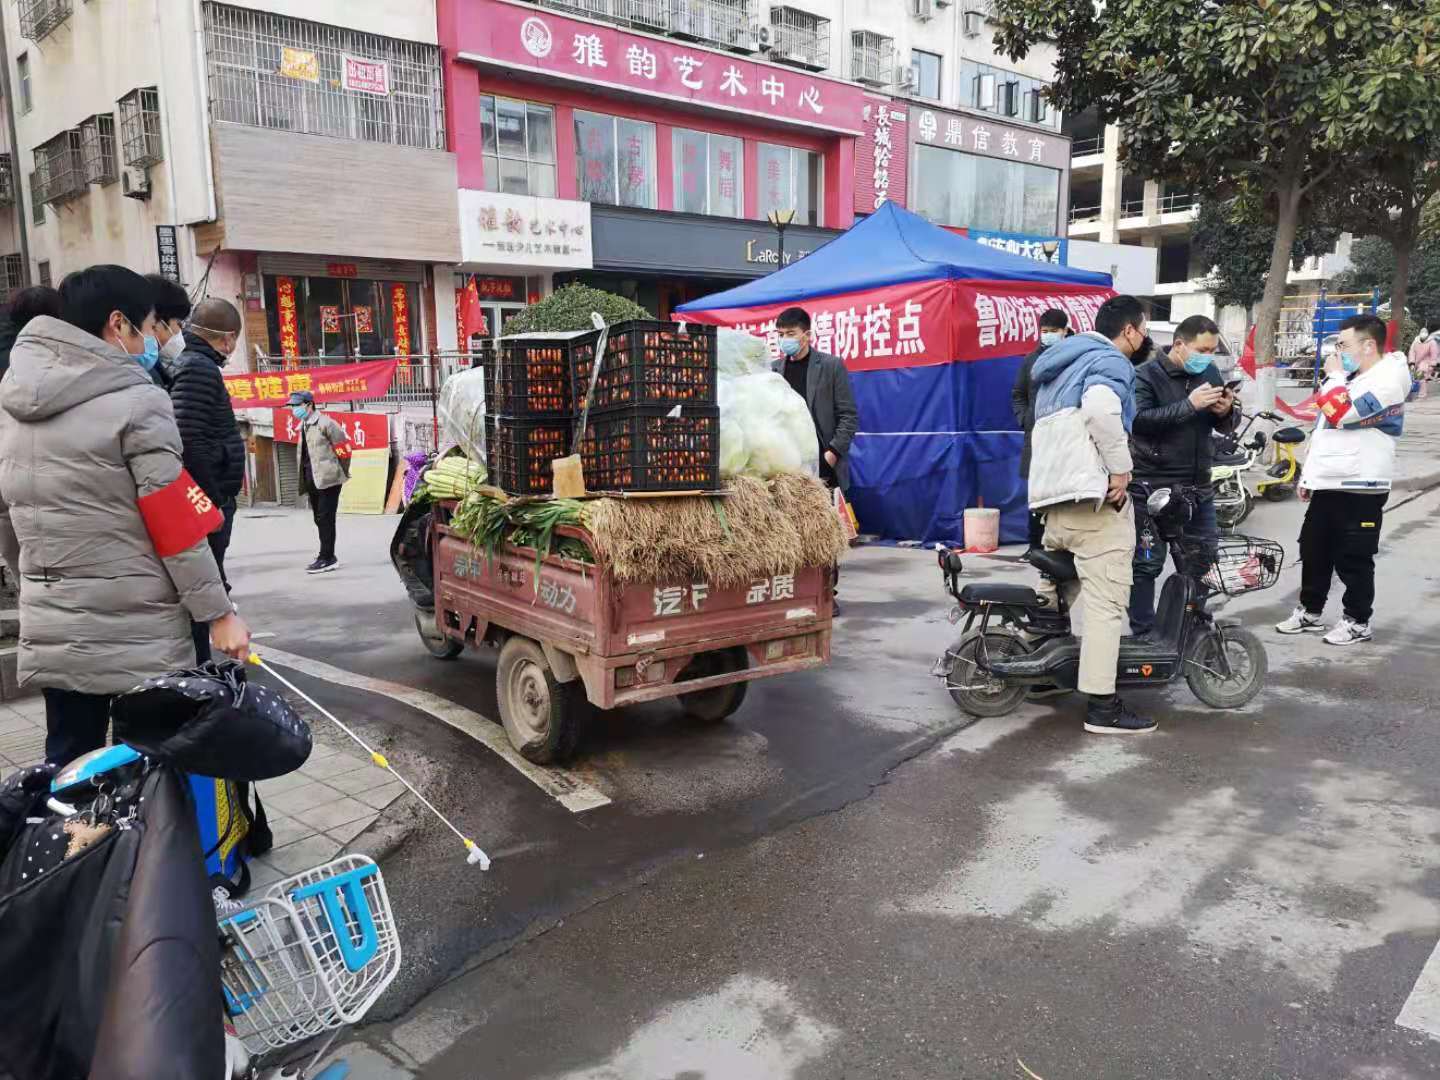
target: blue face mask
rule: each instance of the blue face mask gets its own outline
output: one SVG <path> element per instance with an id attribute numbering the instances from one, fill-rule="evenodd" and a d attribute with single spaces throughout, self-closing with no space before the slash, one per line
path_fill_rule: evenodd
<path id="1" fill-rule="evenodd" d="M 304 420 L 308 410 L 306 406 L 302 405 L 298 405 L 291 408 L 292 415 L 299 420 Z"/>
<path id="2" fill-rule="evenodd" d="M 1057 343 L 1063 339 L 1063 332 L 1059 331 L 1047 331 L 1041 332 L 1039 340 L 1042 345 L 1048 347 Z"/>
<path id="3" fill-rule="evenodd" d="M 1350 374 L 1359 370 L 1359 362 L 1351 353 L 1342 351 L 1340 356 L 1342 367 L 1345 373 Z"/>
<path id="4" fill-rule="evenodd" d="M 1213 362 L 1213 356 L 1209 354 L 1191 353 L 1184 361 L 1184 370 L 1191 375 L 1198 375 L 1204 372 Z"/>
<path id="5" fill-rule="evenodd" d="M 779 347 L 782 353 L 788 357 L 793 357 L 799 353 L 802 343 L 800 339 L 787 337 L 782 337 L 778 339 L 779 341 Z"/>
<path id="6" fill-rule="evenodd" d="M 154 336 L 144 336 L 144 351 L 135 358 L 146 371 L 152 371 L 159 361 L 161 353 L 158 341 Z"/>

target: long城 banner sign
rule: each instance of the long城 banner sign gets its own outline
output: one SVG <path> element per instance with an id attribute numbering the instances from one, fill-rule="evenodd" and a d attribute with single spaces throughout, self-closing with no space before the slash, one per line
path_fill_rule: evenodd
<path id="1" fill-rule="evenodd" d="M 398 364 L 395 358 L 350 364 L 305 368 L 295 368 L 274 372 L 225 375 L 224 380 L 234 408 L 271 408 L 285 406 L 291 393 L 309 390 L 318 404 L 381 398 L 388 392 Z"/>

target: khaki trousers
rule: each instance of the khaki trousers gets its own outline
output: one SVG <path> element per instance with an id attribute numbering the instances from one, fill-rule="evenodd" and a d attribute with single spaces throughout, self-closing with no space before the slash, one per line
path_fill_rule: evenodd
<path id="1" fill-rule="evenodd" d="M 1046 508 L 1044 543 L 1046 549 L 1070 551 L 1074 555 L 1079 581 L 1066 584 L 1066 600 L 1073 606 L 1079 603 L 1082 615 L 1081 650 L 1077 688 L 1085 694 L 1106 695 L 1114 694 L 1120 644 L 1126 626 L 1127 610 L 1133 577 L 1133 557 L 1136 541 L 1133 506 L 1129 501 L 1121 510 L 1091 502 L 1064 504 Z"/>

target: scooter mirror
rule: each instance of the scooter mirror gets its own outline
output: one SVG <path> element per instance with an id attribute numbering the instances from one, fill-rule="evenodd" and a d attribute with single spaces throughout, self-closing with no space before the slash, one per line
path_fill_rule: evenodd
<path id="1" fill-rule="evenodd" d="M 1152 516 L 1162 513 L 1169 505 L 1171 501 L 1171 488 L 1159 488 L 1150 494 L 1147 500 L 1147 510 Z"/>

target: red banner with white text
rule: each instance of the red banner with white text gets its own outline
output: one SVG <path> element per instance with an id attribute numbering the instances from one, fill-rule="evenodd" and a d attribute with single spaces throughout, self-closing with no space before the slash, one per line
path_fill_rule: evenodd
<path id="1" fill-rule="evenodd" d="M 387 448 L 389 444 L 389 417 L 383 414 L 338 412 L 329 414 L 342 428 L 349 442 L 354 450 Z M 300 423 L 289 409 L 275 409 L 273 419 L 274 440 L 282 443 L 299 444 Z"/>
<path id="2" fill-rule="evenodd" d="M 388 359 L 349 364 L 289 369 L 279 372 L 251 373 L 223 376 L 234 409 L 278 407 L 286 404 L 290 394 L 309 390 L 318 404 L 381 398 L 388 392 L 396 371 L 397 360 Z"/>
<path id="3" fill-rule="evenodd" d="M 882 370 L 1013 356 L 1026 353 L 1038 343 L 1040 314 L 1052 307 L 1065 311 L 1075 333 L 1092 330 L 1096 311 L 1115 291 L 1105 287 L 995 281 L 953 281 L 938 279 L 763 306 L 687 313 L 689 321 L 725 326 L 768 338 L 773 357 L 779 358 L 774 319 L 780 312 L 797 303 L 811 316 L 813 348 L 842 358 L 851 371 Z"/>

